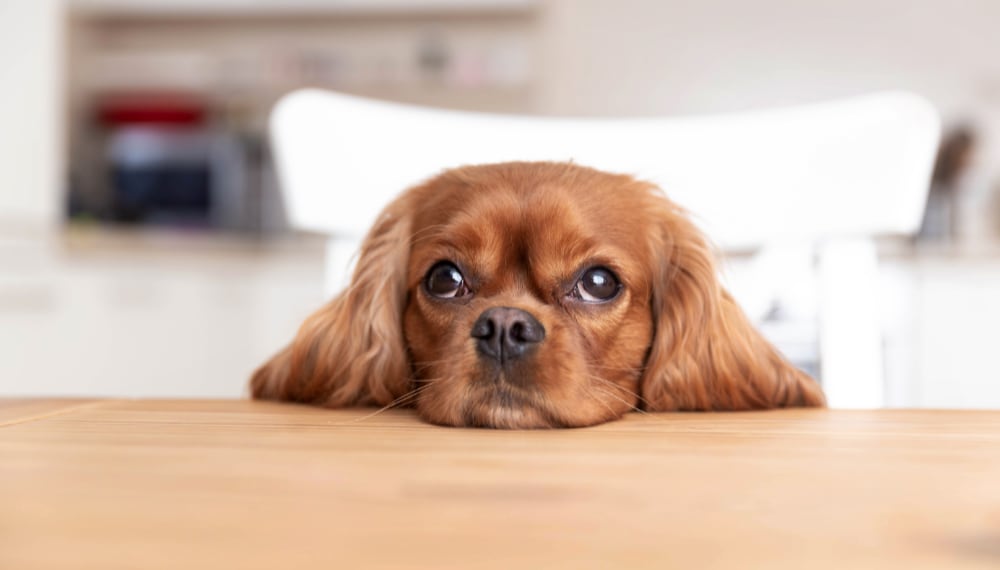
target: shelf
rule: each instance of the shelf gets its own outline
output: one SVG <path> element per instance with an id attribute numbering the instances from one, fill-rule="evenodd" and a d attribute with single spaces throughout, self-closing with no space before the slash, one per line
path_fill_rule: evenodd
<path id="1" fill-rule="evenodd" d="M 215 260 L 221 255 L 238 258 L 269 256 L 316 259 L 321 259 L 326 241 L 325 237 L 311 234 L 293 233 L 265 236 L 206 230 L 190 230 L 171 228 L 139 227 L 70 223 L 63 228 L 58 237 L 58 243 L 65 254 L 80 259 L 99 257 L 103 258 L 128 259 L 137 258 L 148 259 L 152 256 L 183 257 L 189 259 L 204 257 Z"/>
<path id="2" fill-rule="evenodd" d="M 1000 262 L 1000 241 L 996 238 L 984 238 L 976 240 L 960 240 L 952 242 L 919 242 L 913 243 L 907 240 L 884 240 L 878 243 L 879 256 L 883 259 L 905 261 L 941 261 L 950 263 L 967 262 Z"/>

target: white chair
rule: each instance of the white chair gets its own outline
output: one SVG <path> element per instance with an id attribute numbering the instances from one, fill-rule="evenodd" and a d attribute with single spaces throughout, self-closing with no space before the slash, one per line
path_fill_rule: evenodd
<path id="1" fill-rule="evenodd" d="M 692 212 L 700 226 L 723 251 L 779 251 L 784 247 L 818 256 L 820 361 L 822 382 L 832 407 L 877 407 L 885 404 L 877 296 L 877 260 L 873 237 L 913 234 L 919 227 L 940 130 L 938 115 L 924 99 L 908 93 L 891 92 L 785 109 L 691 118 L 575 119 L 483 114 L 409 106 L 314 90 L 304 90 L 287 95 L 274 110 L 271 127 L 277 163 L 292 227 L 329 234 L 327 293 L 343 286 L 356 245 L 381 208 L 396 194 L 446 168 L 467 164 L 516 160 L 568 160 L 607 171 L 629 173 L 658 184 L 674 200 Z"/>

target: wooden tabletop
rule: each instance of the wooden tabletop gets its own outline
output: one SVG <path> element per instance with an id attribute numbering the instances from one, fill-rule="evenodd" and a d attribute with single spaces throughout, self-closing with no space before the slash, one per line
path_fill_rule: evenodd
<path id="1" fill-rule="evenodd" d="M 1000 412 L 792 410 L 748 413 L 634 414 L 621 421 L 586 429 L 521 432 L 444 428 L 423 424 L 409 411 L 390 411 L 369 418 L 370 410 L 331 411 L 297 406 L 240 401 L 0 400 L 0 569 L 67 568 L 518 568 L 1000 568 Z"/>

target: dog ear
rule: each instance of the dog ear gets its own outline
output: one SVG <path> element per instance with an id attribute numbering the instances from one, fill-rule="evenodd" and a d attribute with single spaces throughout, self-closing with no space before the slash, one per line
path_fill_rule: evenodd
<path id="1" fill-rule="evenodd" d="M 796 406 L 824 406 L 825 399 L 817 382 L 785 359 L 752 325 L 739 306 L 718 281 L 713 254 L 705 239 L 681 209 L 659 195 L 655 208 L 660 230 L 654 237 L 654 279 L 651 302 L 654 324 L 654 337 L 641 382 L 642 396 L 650 410 L 741 410 Z"/>
<path id="2" fill-rule="evenodd" d="M 386 207 L 364 239 L 350 285 L 326 305 L 306 319 L 291 344 L 258 369 L 252 376 L 250 388 L 253 398 L 303 402 L 335 407 L 372 404 L 385 406 L 410 389 L 410 368 L 402 334 L 402 318 L 407 294 L 405 275 L 409 255 L 411 222 L 405 195 Z"/>

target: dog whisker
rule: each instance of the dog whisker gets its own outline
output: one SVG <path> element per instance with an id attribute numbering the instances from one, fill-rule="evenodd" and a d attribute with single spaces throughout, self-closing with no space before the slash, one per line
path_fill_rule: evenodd
<path id="1" fill-rule="evenodd" d="M 425 369 L 431 366 L 442 364 L 450 363 L 454 362 L 454 359 L 441 359 L 439 360 L 431 360 L 416 362 L 413 365 L 414 368 Z"/>
<path id="2" fill-rule="evenodd" d="M 633 411 L 643 414 L 649 413 L 632 404 L 623 398 L 612 392 L 604 389 L 598 386 L 592 386 L 592 388 L 612 398 L 621 402 L 629 407 Z"/>
<path id="3" fill-rule="evenodd" d="M 637 393 L 625 387 L 600 377 L 593 375 L 588 375 L 588 378 L 602 383 L 618 390 L 625 396 L 634 397 L 639 401 L 648 406 L 650 406 L 650 404 L 647 400 Z"/>
<path id="4" fill-rule="evenodd" d="M 606 408 L 612 414 L 612 418 L 616 417 L 620 414 L 616 411 L 606 402 L 591 392 L 589 395 L 593 397 L 594 400 L 598 402 Z"/>
<path id="5" fill-rule="evenodd" d="M 399 407 L 407 405 L 413 402 L 424 391 L 430 387 L 436 380 L 431 380 L 427 381 L 419 381 L 422 385 L 417 387 L 398 397 L 388 404 L 369 414 L 338 425 L 346 425 L 355 424 L 378 415 L 394 407 Z"/>

